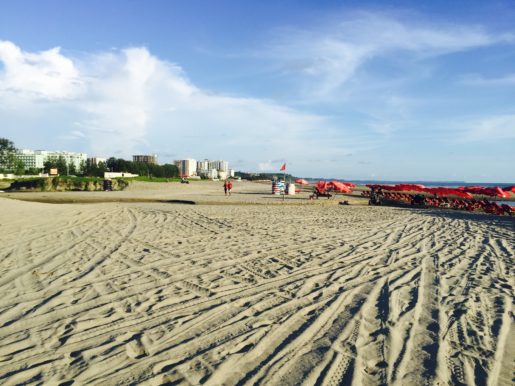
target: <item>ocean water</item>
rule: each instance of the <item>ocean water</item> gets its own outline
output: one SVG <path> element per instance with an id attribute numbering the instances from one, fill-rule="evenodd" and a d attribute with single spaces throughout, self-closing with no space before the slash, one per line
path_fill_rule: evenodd
<path id="1" fill-rule="evenodd" d="M 437 181 L 385 181 L 363 180 L 354 181 L 350 181 L 359 184 L 399 184 L 403 183 L 414 184 L 419 184 L 423 185 L 427 187 L 447 187 L 472 186 L 495 187 L 504 187 L 511 186 L 515 185 L 515 183 L 511 182 L 477 183 L 479 182 L 452 181 L 443 182 Z"/>
<path id="2" fill-rule="evenodd" d="M 427 187 L 449 187 L 472 186 L 495 187 L 501 187 L 501 188 L 515 185 L 515 182 L 502 182 L 484 183 L 476 182 L 454 181 L 403 181 L 399 180 L 389 181 L 367 180 L 338 179 L 317 178 L 306 178 L 307 181 L 311 183 L 315 183 L 321 180 L 330 181 L 334 180 L 344 182 L 352 182 L 358 185 L 375 184 L 385 184 L 392 185 L 405 183 L 406 184 L 419 184 L 423 185 Z"/>

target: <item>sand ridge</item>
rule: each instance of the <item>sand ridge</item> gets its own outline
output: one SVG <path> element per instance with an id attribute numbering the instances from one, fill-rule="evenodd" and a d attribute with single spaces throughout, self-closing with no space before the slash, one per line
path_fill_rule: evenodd
<path id="1" fill-rule="evenodd" d="M 210 205 L 194 206 L 153 203 L 46 204 L 0 199 L 0 289 L 0 384 L 167 384 L 262 384 L 372 385 L 511 384 L 514 359 L 514 224 L 512 219 L 462 213 L 351 206 Z"/>

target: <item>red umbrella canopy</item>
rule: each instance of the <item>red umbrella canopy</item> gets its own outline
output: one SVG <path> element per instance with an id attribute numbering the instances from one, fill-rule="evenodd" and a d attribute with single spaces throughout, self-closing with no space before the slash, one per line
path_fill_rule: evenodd
<path id="1" fill-rule="evenodd" d="M 343 183 L 337 181 L 333 181 L 328 184 L 330 186 L 331 186 L 337 191 L 344 193 L 350 193 L 351 191 L 350 187 L 348 186 Z"/>
<path id="2" fill-rule="evenodd" d="M 296 179 L 295 182 L 296 184 L 303 185 L 309 185 L 309 182 L 304 179 L 298 178 L 300 179 Z"/>

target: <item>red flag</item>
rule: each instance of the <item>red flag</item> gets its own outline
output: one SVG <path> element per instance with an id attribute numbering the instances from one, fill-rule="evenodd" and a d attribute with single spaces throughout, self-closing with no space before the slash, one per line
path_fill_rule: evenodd
<path id="1" fill-rule="evenodd" d="M 286 169 L 286 163 L 285 163 L 281 166 L 280 171 L 285 171 Z"/>

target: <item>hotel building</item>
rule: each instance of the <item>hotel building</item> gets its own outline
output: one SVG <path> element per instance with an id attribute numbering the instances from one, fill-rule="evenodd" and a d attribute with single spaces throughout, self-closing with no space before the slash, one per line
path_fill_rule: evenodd
<path id="1" fill-rule="evenodd" d="M 133 155 L 133 162 L 140 162 L 150 164 L 157 164 L 158 162 L 156 153 L 152 155 Z"/>

